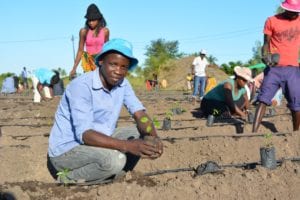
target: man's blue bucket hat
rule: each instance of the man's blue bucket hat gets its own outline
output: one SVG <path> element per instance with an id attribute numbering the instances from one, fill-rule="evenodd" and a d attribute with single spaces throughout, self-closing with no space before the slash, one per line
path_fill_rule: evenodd
<path id="1" fill-rule="evenodd" d="M 117 39 L 112 39 L 108 41 L 104 44 L 103 48 L 100 54 L 98 55 L 97 56 L 95 60 L 97 66 L 100 67 L 99 62 L 103 57 L 106 54 L 111 51 L 116 51 L 120 53 L 124 56 L 130 59 L 130 65 L 128 69 L 130 71 L 131 71 L 137 66 L 138 62 L 138 60 L 133 56 L 132 47 L 131 43 L 123 39 L 115 38 Z"/>

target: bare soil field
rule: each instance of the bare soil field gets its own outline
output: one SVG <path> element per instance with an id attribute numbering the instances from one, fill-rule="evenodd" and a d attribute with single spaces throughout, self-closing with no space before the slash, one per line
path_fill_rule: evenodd
<path id="1" fill-rule="evenodd" d="M 29 97 L 19 96 L 0 96 L 0 199 L 18 199 L 22 200 L 33 199 L 58 199 L 78 200 L 83 199 L 108 199 L 112 200 L 123 199 L 139 199 L 148 200 L 156 199 L 251 199 L 290 199 L 295 200 L 300 198 L 300 162 L 291 159 L 300 157 L 300 132 L 292 132 L 291 116 L 285 105 L 276 108 L 276 115 L 264 118 L 258 134 L 251 134 L 251 124 L 245 124 L 244 134 L 237 134 L 234 121 L 226 120 L 218 121 L 211 127 L 206 127 L 206 120 L 198 117 L 199 102 L 195 105 L 190 102 L 188 96 L 181 92 L 167 91 L 161 92 L 137 93 L 139 97 L 146 107 L 151 117 L 156 116 L 161 123 L 166 112 L 176 105 L 185 110 L 182 114 L 172 115 L 172 126 L 171 130 L 158 129 L 159 136 L 163 139 L 164 153 L 159 159 L 153 160 L 142 159 L 133 172 L 129 173 L 123 179 L 107 184 L 86 186 L 66 185 L 58 185 L 49 173 L 47 166 L 47 153 L 49 132 L 52 126 L 55 112 L 60 98 L 34 105 Z M 279 162 L 277 168 L 273 170 L 268 169 L 260 165 L 260 147 L 265 144 L 264 134 L 272 133 L 272 142 L 276 149 L 276 158 Z M 223 169 L 219 172 L 196 175 L 195 168 L 208 161 L 214 161 Z M 133 124 L 134 120 L 123 110 L 117 126 L 123 126 Z M 151 176 L 144 175 L 151 172 L 155 173 Z"/>

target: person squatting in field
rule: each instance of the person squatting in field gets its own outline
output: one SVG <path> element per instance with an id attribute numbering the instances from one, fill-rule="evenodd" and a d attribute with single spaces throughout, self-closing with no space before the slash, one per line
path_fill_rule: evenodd
<path id="1" fill-rule="evenodd" d="M 57 171 L 68 169 L 69 171 L 66 178 L 71 181 L 80 182 L 92 182 L 101 183 L 116 178 L 133 169 L 141 157 L 153 159 L 160 157 L 163 152 L 163 145 L 150 118 L 146 113 L 145 108 L 136 96 L 129 82 L 125 77 L 128 71 L 133 69 L 137 66 L 138 60 L 133 56 L 131 43 L 122 39 L 113 39 L 105 43 L 101 53 L 97 56 L 96 61 L 97 66 L 96 70 L 83 74 L 72 81 L 67 87 L 63 95 L 55 116 L 55 122 L 50 133 L 48 153 L 50 162 Z M 137 126 L 121 127 L 116 128 L 118 119 L 123 105 L 125 106 L 136 122 Z M 157 143 L 148 142 L 142 138 L 146 135 L 152 136 Z"/>
<path id="2" fill-rule="evenodd" d="M 201 101 L 200 110 L 202 116 L 206 117 L 209 115 L 222 116 L 227 117 L 233 115 L 246 119 L 247 114 L 246 111 L 249 106 L 249 100 L 245 88 L 244 88 L 247 83 L 253 81 L 251 74 L 251 70 L 245 67 L 236 66 L 234 69 L 234 79 L 230 78 L 222 82 L 208 92 Z"/>

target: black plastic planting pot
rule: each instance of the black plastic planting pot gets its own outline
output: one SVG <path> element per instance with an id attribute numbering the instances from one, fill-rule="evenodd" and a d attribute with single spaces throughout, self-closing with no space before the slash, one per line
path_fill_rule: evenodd
<path id="1" fill-rule="evenodd" d="M 235 123 L 236 132 L 237 134 L 241 134 L 244 133 L 244 124 L 242 123 L 237 123 L 236 125 Z"/>
<path id="2" fill-rule="evenodd" d="M 172 108 L 171 111 L 174 115 L 178 115 L 182 114 L 182 112 L 181 108 Z"/>
<path id="3" fill-rule="evenodd" d="M 171 128 L 171 119 L 166 118 L 163 120 L 163 124 L 162 129 L 165 130 L 170 130 Z"/>
<path id="4" fill-rule="evenodd" d="M 269 109 L 269 116 L 274 116 L 276 113 L 275 109 L 272 107 L 270 108 Z"/>
<path id="5" fill-rule="evenodd" d="M 208 115 L 207 122 L 206 121 L 206 126 L 211 127 L 213 125 L 215 118 L 213 115 Z"/>
<path id="6" fill-rule="evenodd" d="M 263 167 L 265 167 L 269 169 L 275 169 L 277 167 L 277 163 L 275 153 L 275 147 L 261 147 L 260 150 L 261 163 Z"/>
<path id="7" fill-rule="evenodd" d="M 253 123 L 254 121 L 254 114 L 251 112 L 249 112 L 248 115 L 248 121 L 249 123 Z"/>

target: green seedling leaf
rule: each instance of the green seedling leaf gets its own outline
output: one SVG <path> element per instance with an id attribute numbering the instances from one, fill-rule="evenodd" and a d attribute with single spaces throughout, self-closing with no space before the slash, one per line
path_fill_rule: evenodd
<path id="1" fill-rule="evenodd" d="M 178 108 L 179 106 L 179 102 L 176 102 L 173 104 L 173 108 Z"/>
<path id="2" fill-rule="evenodd" d="M 272 136 L 274 136 L 270 133 L 268 133 L 264 135 L 265 141 L 265 145 L 268 149 L 269 148 L 273 146 L 272 140 Z"/>
<path id="3" fill-rule="evenodd" d="M 154 118 L 153 116 L 153 123 L 155 128 L 159 128 L 160 127 L 160 123 L 155 116 Z"/>
<path id="4" fill-rule="evenodd" d="M 168 110 L 165 114 L 165 118 L 169 119 L 170 120 L 172 118 L 173 114 L 173 112 L 169 111 Z"/>
<path id="5" fill-rule="evenodd" d="M 68 184 L 74 182 L 70 180 L 67 178 L 67 176 L 70 171 L 70 170 L 66 168 L 60 171 L 56 174 L 64 184 L 65 186 L 68 185 Z"/>
<path id="6" fill-rule="evenodd" d="M 149 121 L 148 117 L 144 116 L 139 120 L 143 123 L 147 123 Z"/>
<path id="7" fill-rule="evenodd" d="M 215 109 L 213 109 L 213 115 L 216 116 L 219 114 L 219 110 Z"/>
<path id="8" fill-rule="evenodd" d="M 271 139 L 272 138 L 272 134 L 270 133 L 268 133 L 264 135 L 265 139 Z"/>
<path id="9" fill-rule="evenodd" d="M 146 129 L 146 132 L 149 133 L 153 130 L 152 129 L 151 125 L 148 125 Z"/>

